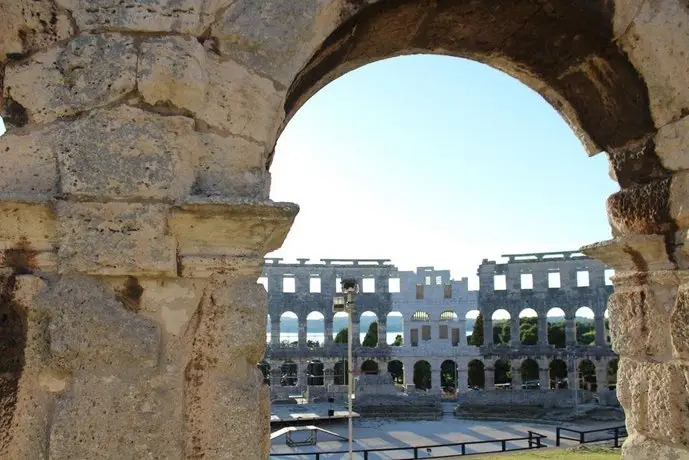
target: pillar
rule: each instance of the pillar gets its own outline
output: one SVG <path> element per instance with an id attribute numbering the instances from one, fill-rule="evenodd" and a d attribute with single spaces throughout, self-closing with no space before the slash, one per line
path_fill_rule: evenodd
<path id="1" fill-rule="evenodd" d="M 381 316 L 378 320 L 378 347 L 387 347 L 387 332 L 386 334 L 387 319 L 385 316 Z"/>
<path id="2" fill-rule="evenodd" d="M 538 344 L 542 346 L 546 346 L 549 344 L 548 337 L 548 324 L 547 315 L 548 314 L 544 313 L 538 317 Z"/>
<path id="3" fill-rule="evenodd" d="M 595 361 L 597 393 L 602 394 L 609 391 L 608 386 L 608 360 L 599 360 Z"/>
<path id="4" fill-rule="evenodd" d="M 413 386 L 414 384 L 413 375 L 414 377 L 414 362 L 410 361 L 403 361 L 404 383 L 405 386 Z"/>
<path id="5" fill-rule="evenodd" d="M 280 322 L 279 317 L 275 321 L 271 316 L 271 346 L 276 347 L 280 346 Z"/>
<path id="6" fill-rule="evenodd" d="M 264 255 L 280 247 L 298 210 L 294 205 L 269 202 L 269 174 L 265 167 L 282 106 L 273 83 L 254 84 L 250 72 L 236 61 L 222 60 L 196 40 L 210 23 L 202 24 L 201 14 L 161 7 L 146 10 L 142 4 L 94 10 L 81 1 L 57 9 L 52 2 L 18 2 L 25 12 L 12 18 L 47 18 L 50 38 L 37 29 L 30 41 L 18 42 L 21 61 L 7 63 L 2 52 L 2 104 L 8 131 L 0 140 L 4 166 L 0 172 L 0 244 L 0 287 L 3 297 L 22 295 L 15 304 L 28 306 L 17 316 L 26 329 L 16 332 L 18 343 L 31 343 L 34 348 L 23 353 L 23 375 L 12 396 L 11 422 L 4 406 L 0 410 L 0 458 L 90 458 L 97 451 L 123 458 L 267 458 L 269 446 L 269 392 L 256 365 L 264 356 L 268 294 L 256 281 L 261 275 Z M 203 12 L 213 18 L 221 9 L 219 4 Z M 37 290 L 27 288 L 51 280 Z M 35 30 L 19 24 L 16 30 Z"/>
<path id="7" fill-rule="evenodd" d="M 539 363 L 539 386 L 540 390 L 550 390 L 550 370 L 548 366 L 543 367 L 543 365 Z"/>
<path id="8" fill-rule="evenodd" d="M 520 334 L 520 321 L 517 313 L 510 317 L 510 346 L 515 347 L 519 347 L 521 343 Z"/>
<path id="9" fill-rule="evenodd" d="M 303 391 L 308 385 L 308 359 L 298 359 L 297 362 L 297 387 Z"/>
<path id="10" fill-rule="evenodd" d="M 511 376 L 512 374 L 511 382 L 513 390 L 521 390 L 522 381 L 521 364 L 520 360 L 513 360 L 510 362 L 511 368 Z"/>
<path id="11" fill-rule="evenodd" d="M 493 344 L 493 328 L 492 319 L 487 317 L 487 315 L 483 315 L 483 324 L 484 342 L 484 346 L 488 346 Z"/>
<path id="12" fill-rule="evenodd" d="M 440 393 L 442 384 L 441 383 L 441 370 L 439 366 L 433 366 L 431 369 L 431 391 L 438 394 Z"/>
<path id="13" fill-rule="evenodd" d="M 484 390 L 489 391 L 495 391 L 495 369 L 491 366 L 486 366 L 484 369 L 484 376 L 485 386 Z"/>
<path id="14" fill-rule="evenodd" d="M 457 391 L 460 395 L 468 392 L 469 388 L 468 381 L 468 371 L 465 367 L 464 369 L 458 369 L 458 374 Z"/>
<path id="15" fill-rule="evenodd" d="M 354 347 L 358 346 L 361 344 L 360 335 L 360 326 L 359 319 L 360 318 L 357 317 L 353 318 L 352 327 L 352 336 L 353 340 L 352 345 Z"/>
<path id="16" fill-rule="evenodd" d="M 594 320 L 595 326 L 595 344 L 599 347 L 603 347 L 607 346 L 605 326 L 604 318 L 601 314 L 600 316 L 595 316 Z"/>
<path id="17" fill-rule="evenodd" d="M 324 346 L 329 346 L 333 344 L 333 317 L 325 314 L 324 319 Z"/>
<path id="18" fill-rule="evenodd" d="M 307 325 L 306 316 L 305 315 L 298 317 L 298 348 L 305 348 L 307 339 Z"/>
<path id="19" fill-rule="evenodd" d="M 574 312 L 566 312 L 565 321 L 566 346 L 577 346 L 576 329 L 576 321 Z"/>
<path id="20" fill-rule="evenodd" d="M 332 385 L 334 385 L 334 370 L 331 366 L 331 368 L 324 369 L 324 385 L 328 388 Z"/>
<path id="21" fill-rule="evenodd" d="M 281 363 L 275 362 L 271 362 L 271 369 L 270 373 L 271 377 L 271 387 L 280 387 L 281 385 L 282 376 Z"/>

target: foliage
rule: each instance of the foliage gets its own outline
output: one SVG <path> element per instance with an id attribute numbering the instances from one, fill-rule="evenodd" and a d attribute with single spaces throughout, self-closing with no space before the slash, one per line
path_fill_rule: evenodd
<path id="1" fill-rule="evenodd" d="M 425 390 L 431 388 L 431 367 L 429 363 L 425 361 L 420 361 L 415 364 L 413 377 L 414 383 L 417 389 Z"/>
<path id="2" fill-rule="evenodd" d="M 483 327 L 483 318 L 482 313 L 479 313 L 474 323 L 473 327 L 473 331 L 471 335 L 468 339 L 468 344 L 476 346 L 482 346 L 484 342 Z"/>
<path id="3" fill-rule="evenodd" d="M 477 360 L 471 360 L 468 365 L 468 379 L 470 387 L 474 387 L 485 388 L 485 382 L 484 365 L 481 361 Z"/>
<path id="4" fill-rule="evenodd" d="M 521 373 L 522 381 L 535 380 L 539 380 L 539 365 L 535 360 L 531 359 L 527 359 L 522 362 L 521 367 Z"/>
<path id="5" fill-rule="evenodd" d="M 371 374 L 377 374 L 379 370 L 378 364 L 374 361 L 370 360 L 366 360 L 362 365 L 361 369 L 362 373 Z"/>
<path id="6" fill-rule="evenodd" d="M 378 342 L 378 323 L 374 321 L 370 324 L 367 332 L 361 345 L 365 347 L 370 347 L 372 348 L 377 346 Z"/>
<path id="7" fill-rule="evenodd" d="M 270 385 L 270 369 L 271 371 L 270 365 L 266 360 L 259 362 L 257 366 L 261 371 L 263 375 L 263 383 L 267 385 Z"/>
<path id="8" fill-rule="evenodd" d="M 320 347 L 320 343 L 319 341 L 307 340 L 307 347 L 310 348 L 316 348 Z"/>
<path id="9" fill-rule="evenodd" d="M 308 381 L 308 385 L 324 385 L 324 364 L 319 361 L 312 361 L 307 364 Z"/>
<path id="10" fill-rule="evenodd" d="M 388 371 L 392 376 L 394 383 L 402 384 L 404 382 L 403 363 L 398 360 L 394 360 L 388 363 Z"/>
<path id="11" fill-rule="evenodd" d="M 520 325 L 520 340 L 522 344 L 527 345 L 538 345 L 538 317 L 524 317 L 519 319 Z"/>
<path id="12" fill-rule="evenodd" d="M 441 366 L 441 386 L 444 387 L 456 386 L 457 371 L 457 367 L 455 361 L 444 361 Z"/>
<path id="13" fill-rule="evenodd" d="M 348 328 L 345 327 L 338 332 L 334 340 L 334 343 L 339 344 L 347 344 L 348 342 Z"/>
<path id="14" fill-rule="evenodd" d="M 394 343 L 393 342 L 392 346 L 402 346 L 403 344 L 403 336 L 399 334 L 397 335 L 396 335 Z"/>
<path id="15" fill-rule="evenodd" d="M 333 369 L 334 373 L 334 385 L 344 385 L 348 384 L 348 368 L 347 361 L 340 361 L 335 364 Z"/>
<path id="16" fill-rule="evenodd" d="M 501 384 L 510 383 L 512 378 L 511 373 L 511 366 L 509 361 L 503 360 L 498 360 L 495 364 L 495 375 L 494 384 Z"/>

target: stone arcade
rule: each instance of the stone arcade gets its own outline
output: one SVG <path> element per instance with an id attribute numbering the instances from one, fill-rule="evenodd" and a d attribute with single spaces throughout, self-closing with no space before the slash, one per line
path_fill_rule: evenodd
<path id="1" fill-rule="evenodd" d="M 255 366 L 263 354 L 267 306 L 265 290 L 256 284 L 266 253 L 280 246 L 298 210 L 295 205 L 269 202 L 271 157 L 281 129 L 309 97 L 337 76 L 378 59 L 421 52 L 468 57 L 504 70 L 541 94 L 562 114 L 591 154 L 608 151 L 612 175 L 622 188 L 606 202 L 614 239 L 584 249 L 616 270 L 615 292 L 609 299 L 613 346 L 620 357 L 618 396 L 625 408 L 630 435 L 622 452 L 625 459 L 689 458 L 689 260 L 684 243 L 689 225 L 689 85 L 689 7 L 685 0 L 497 1 L 389 0 L 121 0 L 4 0 L 0 9 L 3 115 L 10 129 L 0 140 L 0 239 L 3 248 L 2 345 L 0 396 L 0 458 L 268 458 L 268 393 Z"/>

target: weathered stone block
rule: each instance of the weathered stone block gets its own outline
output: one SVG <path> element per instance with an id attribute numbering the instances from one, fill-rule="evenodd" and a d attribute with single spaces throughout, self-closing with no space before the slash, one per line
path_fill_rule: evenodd
<path id="1" fill-rule="evenodd" d="M 685 82 L 685 77 L 689 72 L 689 60 L 679 56 L 689 56 L 689 29 L 685 26 L 689 19 L 689 7 L 681 0 L 644 1 L 637 10 L 633 20 L 626 33 L 617 40 L 629 56 L 630 60 L 642 75 L 648 87 L 650 107 L 656 126 L 661 127 L 685 115 L 689 109 L 689 87 Z"/>
<path id="2" fill-rule="evenodd" d="M 82 111 L 105 105 L 114 101 L 134 90 L 136 81 L 137 54 L 133 38 L 115 34 L 79 36 L 70 41 L 67 45 L 37 54 L 27 61 L 7 67 L 5 82 L 5 95 L 11 98 L 26 109 L 31 120 L 37 123 L 46 123 L 63 116 L 73 115 Z"/>
<path id="3" fill-rule="evenodd" d="M 200 35 L 215 19 L 215 14 L 234 0 L 148 0 L 144 2 L 137 0 L 125 0 L 114 3 L 109 0 L 56 0 L 59 5 L 71 11 L 78 26 L 83 30 L 109 28 L 148 32 L 176 32 L 195 35 Z"/>
<path id="4" fill-rule="evenodd" d="M 153 318 L 160 324 L 163 331 L 170 336 L 179 337 L 185 332 L 187 326 L 198 306 L 206 284 L 205 280 L 178 279 L 143 279 L 139 281 L 143 291 L 140 304 L 141 312 Z"/>
<path id="5" fill-rule="evenodd" d="M 57 240 L 56 219 L 51 207 L 47 204 L 35 203 L 7 202 L 0 202 L 0 266 L 13 268 L 16 272 L 45 271 L 54 271 L 57 267 L 57 261 L 55 244 Z"/>
<path id="6" fill-rule="evenodd" d="M 2 13 L 0 17 L 0 62 L 4 62 L 9 55 L 17 54 L 22 55 L 47 47 L 72 35 L 74 31 L 68 15 L 58 9 L 53 2 L 44 2 L 20 0 L 2 0 Z"/>
<path id="7" fill-rule="evenodd" d="M 676 293 L 676 287 L 655 284 L 650 286 L 641 286 L 630 288 L 618 288 L 609 299 L 608 308 L 610 319 L 610 331 L 613 349 L 620 355 L 645 358 L 668 359 L 671 355 L 670 334 L 657 333 L 657 331 L 668 331 L 670 327 L 670 308 L 674 304 Z"/>
<path id="8" fill-rule="evenodd" d="M 219 58 L 213 55 L 207 55 L 207 69 L 209 81 L 205 108 L 196 116 L 213 128 L 223 130 L 226 134 L 241 135 L 256 143 L 266 146 L 273 143 L 285 114 L 282 105 L 285 90 L 278 91 L 271 80 L 252 73 L 246 68 L 236 62 Z"/>
<path id="9" fill-rule="evenodd" d="M 165 218 L 167 209 L 165 205 L 125 203 L 82 203 L 60 202 L 57 206 L 57 213 L 59 217 L 58 233 L 60 240 L 58 255 L 61 273 L 83 273 L 105 275 L 157 275 L 176 276 L 176 241 L 164 233 L 166 226 Z"/>
<path id="10" fill-rule="evenodd" d="M 685 116 L 679 120 L 664 126 L 659 130 L 655 137 L 655 151 L 664 166 L 671 170 L 684 170 L 689 169 L 689 116 Z"/>
<path id="11" fill-rule="evenodd" d="M 179 437 L 182 430 L 182 392 L 174 383 L 155 378 L 148 382 L 141 379 L 126 379 L 116 375 L 91 375 L 84 374 L 76 376 L 69 391 L 57 398 L 50 430 L 50 459 L 94 458 L 113 459 L 132 458 L 141 459 L 145 458 L 170 459 L 182 458 L 182 447 Z"/>
<path id="12" fill-rule="evenodd" d="M 303 66 L 322 40 L 331 32 L 342 17 L 343 2 L 333 1 L 320 2 L 315 0 L 295 2 L 268 1 L 257 3 L 249 0 L 236 0 L 225 11 L 220 21 L 213 25 L 211 35 L 219 40 L 221 54 L 229 56 L 261 75 L 269 75 L 276 79 L 284 86 L 288 86 L 296 74 Z"/>
<path id="13" fill-rule="evenodd" d="M 72 372 L 86 371 L 93 372 L 104 372 L 104 375 L 120 374 L 130 369 L 132 374 L 136 375 L 157 366 L 161 339 L 159 327 L 149 319 L 128 310 L 123 303 L 117 300 L 115 291 L 104 282 L 91 277 L 63 277 L 55 286 L 40 299 L 51 313 L 49 329 L 50 337 L 50 350 L 52 361 L 63 369 Z"/>
<path id="14" fill-rule="evenodd" d="M 33 199 L 49 199 L 57 192 L 58 176 L 56 160 L 56 153 L 50 142 L 55 128 L 48 128 L 43 130 L 32 132 L 25 135 L 20 135 L 8 133 L 0 137 L 0 150 L 3 160 L 0 164 L 0 193 L 7 198 L 18 197 Z"/>
<path id="15" fill-rule="evenodd" d="M 631 435 L 625 442 L 622 448 L 622 458 L 636 460 L 657 460 L 661 459 L 668 460 L 685 460 L 689 459 L 689 449 L 676 445 L 661 442 L 655 439 L 652 439 L 642 435 Z"/>
<path id="16" fill-rule="evenodd" d="M 201 195 L 219 195 L 264 200 L 268 200 L 270 185 L 270 174 L 266 169 L 266 162 L 265 147 L 236 136 L 223 137 L 215 134 L 201 134 L 200 141 L 203 146 L 194 186 L 194 194 Z"/>
<path id="17" fill-rule="evenodd" d="M 671 334 L 674 356 L 680 359 L 689 359 L 689 327 L 686 326 L 689 325 L 689 286 L 684 285 L 679 288 L 675 305 L 670 318 Z"/>
<path id="18" fill-rule="evenodd" d="M 170 104 L 174 107 L 196 113 L 205 105 L 207 77 L 205 70 L 206 61 L 204 48 L 197 40 L 181 37 L 166 37 L 147 40 L 141 46 L 137 77 L 137 89 L 146 102 L 152 105 L 160 104 L 165 105 Z"/>
<path id="19" fill-rule="evenodd" d="M 176 200 L 189 194 L 194 178 L 195 157 L 198 146 L 192 120 L 185 117 L 155 115 L 130 106 L 121 106 L 112 110 L 96 110 L 86 117 L 73 122 L 60 134 L 56 142 L 61 176 L 61 186 L 63 194 L 88 198 Z"/>

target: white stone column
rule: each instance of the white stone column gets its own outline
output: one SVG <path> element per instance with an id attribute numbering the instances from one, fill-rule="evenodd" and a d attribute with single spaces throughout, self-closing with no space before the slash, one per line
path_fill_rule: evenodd
<path id="1" fill-rule="evenodd" d="M 538 317 L 538 344 L 543 346 L 548 345 L 549 341 L 548 340 L 548 323 L 546 313 L 544 313 Z"/>

